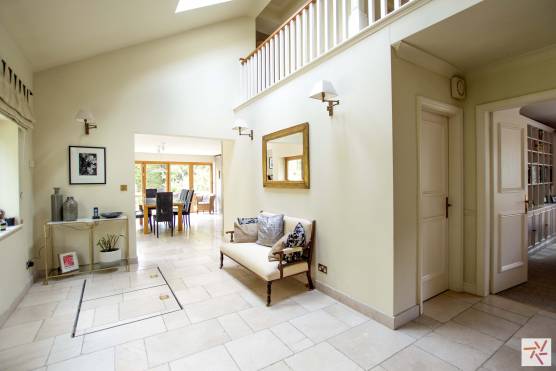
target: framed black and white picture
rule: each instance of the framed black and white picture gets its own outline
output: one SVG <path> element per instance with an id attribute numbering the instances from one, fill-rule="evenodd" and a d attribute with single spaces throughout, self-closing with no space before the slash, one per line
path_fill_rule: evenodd
<path id="1" fill-rule="evenodd" d="M 82 184 L 106 184 L 106 147 L 91 147 L 69 146 L 69 182 L 71 185 Z"/>

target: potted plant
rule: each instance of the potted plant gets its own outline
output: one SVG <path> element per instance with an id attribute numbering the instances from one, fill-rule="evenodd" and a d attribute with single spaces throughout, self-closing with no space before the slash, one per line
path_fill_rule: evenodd
<path id="1" fill-rule="evenodd" d="M 109 266 L 114 265 L 120 262 L 121 258 L 121 253 L 118 244 L 120 237 L 124 237 L 122 235 L 114 234 L 108 234 L 98 240 L 97 244 L 100 248 L 100 262 L 101 266 Z"/>

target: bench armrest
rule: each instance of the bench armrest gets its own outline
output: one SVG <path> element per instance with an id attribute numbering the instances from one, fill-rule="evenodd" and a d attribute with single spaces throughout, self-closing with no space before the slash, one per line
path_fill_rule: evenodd
<path id="1" fill-rule="evenodd" d="M 281 251 L 285 254 L 289 254 L 297 252 L 302 252 L 304 249 L 304 247 L 292 247 L 290 248 L 285 248 Z"/>
<path id="2" fill-rule="evenodd" d="M 234 242 L 234 231 L 226 231 L 225 234 L 230 234 L 230 242 Z"/>

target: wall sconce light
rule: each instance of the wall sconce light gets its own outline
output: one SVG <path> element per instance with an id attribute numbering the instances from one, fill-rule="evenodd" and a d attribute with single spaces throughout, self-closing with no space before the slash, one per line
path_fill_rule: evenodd
<path id="1" fill-rule="evenodd" d="M 237 130 L 240 136 L 249 136 L 252 141 L 253 139 L 253 130 L 249 128 L 249 126 L 244 122 L 240 121 L 236 121 L 233 125 L 232 130 Z"/>
<path id="2" fill-rule="evenodd" d="M 326 80 L 322 80 L 317 82 L 313 88 L 309 97 L 315 99 L 319 100 L 328 104 L 326 108 L 329 114 L 329 116 L 333 116 L 334 107 L 340 104 L 340 100 L 334 100 L 337 94 L 331 82 Z"/>
<path id="3" fill-rule="evenodd" d="M 97 129 L 97 125 L 93 123 L 95 121 L 94 117 L 90 111 L 82 109 L 80 109 L 77 113 L 75 117 L 75 119 L 78 123 L 83 124 L 84 124 L 85 128 L 85 134 L 89 136 L 90 130 L 91 129 Z"/>

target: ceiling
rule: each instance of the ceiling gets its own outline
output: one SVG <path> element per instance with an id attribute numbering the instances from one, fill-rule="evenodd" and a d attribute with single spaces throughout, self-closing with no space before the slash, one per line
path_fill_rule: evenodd
<path id="1" fill-rule="evenodd" d="M 187 30 L 241 16 L 257 16 L 270 0 L 237 0 L 175 14 L 178 0 L 0 0 L 0 22 L 17 44 L 31 64 L 34 70 L 38 71 L 132 45 L 182 32 Z"/>
<path id="2" fill-rule="evenodd" d="M 268 4 L 256 19 L 256 30 L 267 35 L 271 34 L 273 32 L 281 25 L 296 11 L 302 7 L 308 0 L 271 0 Z"/>
<path id="3" fill-rule="evenodd" d="M 222 141 L 187 137 L 154 135 L 136 134 L 135 137 L 135 153 L 155 153 L 204 156 L 212 156 L 221 154 L 221 142 Z M 163 145 L 163 150 L 159 147 Z"/>
<path id="4" fill-rule="evenodd" d="M 464 71 L 498 60 L 526 53 L 556 43 L 556 0 L 486 0 L 478 4 L 438 23 L 406 39 L 407 43 L 446 61 Z"/>
<path id="5" fill-rule="evenodd" d="M 556 100 L 551 100 L 549 101 L 539 102 L 524 106 L 520 110 L 521 114 L 534 120 L 549 126 L 556 128 Z"/>

